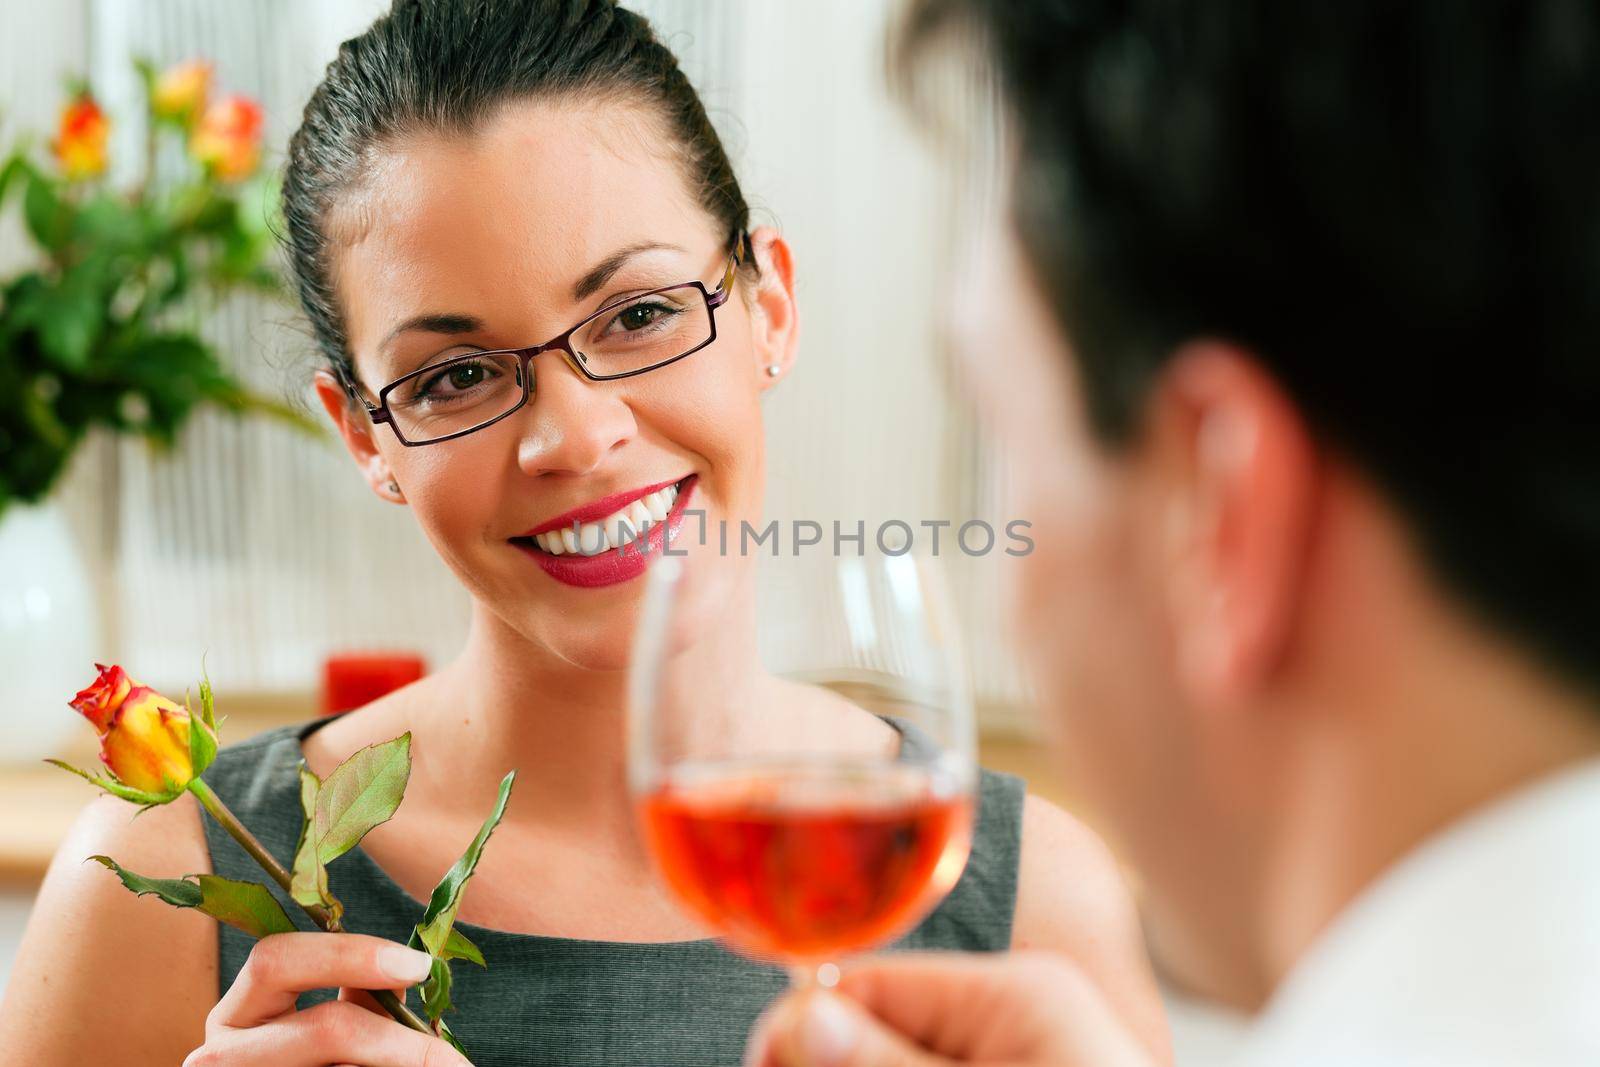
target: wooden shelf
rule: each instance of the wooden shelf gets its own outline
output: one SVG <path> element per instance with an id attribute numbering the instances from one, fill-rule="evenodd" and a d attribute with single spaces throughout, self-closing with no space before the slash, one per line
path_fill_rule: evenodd
<path id="1" fill-rule="evenodd" d="M 0 767 L 0 888 L 16 890 L 36 889 L 54 854 L 83 807 L 93 799 L 96 791 L 87 783 L 59 769 L 42 764 Z M 1070 806 L 1067 792 L 1062 788 L 1047 751 L 1029 737 L 1008 733 L 983 738 L 980 759 L 985 766 L 1023 776 L 1033 791 L 1063 806 Z M 218 704 L 226 709 L 225 742 L 235 744 L 272 727 L 307 720 L 315 714 L 315 703 L 309 695 L 231 696 Z M 91 770 L 100 767 L 92 733 L 86 728 L 60 756 L 69 763 Z"/>

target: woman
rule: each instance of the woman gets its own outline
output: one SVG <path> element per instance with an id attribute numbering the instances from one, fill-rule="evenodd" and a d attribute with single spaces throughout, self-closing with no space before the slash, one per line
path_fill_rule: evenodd
<path id="1" fill-rule="evenodd" d="M 420 977 L 421 961 L 381 939 L 404 940 L 432 886 L 490 807 L 496 781 L 516 767 L 520 783 L 459 916 L 492 969 L 458 968 L 454 1028 L 480 1064 L 737 1063 L 749 1023 L 784 983 L 780 972 L 727 956 L 662 895 L 635 840 L 623 773 L 622 680 L 642 567 L 597 550 L 614 514 L 638 500 L 655 519 L 691 504 L 728 523 L 758 517 L 763 480 L 761 396 L 791 371 L 798 340 L 791 250 L 773 229 L 748 230 L 748 210 L 723 149 L 675 61 L 640 18 L 604 0 L 404 2 L 339 51 L 291 144 L 283 202 L 302 301 L 327 359 L 315 389 L 373 493 L 410 511 L 474 600 L 470 636 L 461 657 L 427 679 L 337 720 L 273 733 L 224 752 L 207 780 L 274 849 L 290 850 L 299 818 L 294 769 L 301 757 L 321 775 L 358 748 L 411 731 L 416 759 L 405 806 L 329 873 L 355 928 L 379 937 L 304 933 L 251 943 L 199 916 L 133 898 L 81 857 L 104 852 L 149 873 L 250 870 L 187 802 L 131 820 L 125 805 L 97 802 L 84 817 L 49 873 L 7 1000 L 8 1051 L 28 1063 L 174 1064 L 441 1064 L 458 1062 L 449 1048 L 377 1014 L 358 992 L 297 1011 L 301 992 L 403 987 Z M 967 879 L 906 943 L 983 950 L 1038 943 L 1076 956 L 1156 1049 L 1164 1039 L 1131 908 L 1105 850 L 1079 825 L 1000 776 L 985 776 L 983 817 Z M 894 731 L 857 709 L 811 708 L 797 722 L 755 707 L 765 731 L 827 728 L 864 752 L 893 751 Z M 521 347 L 555 337 L 564 343 L 530 361 Z M 140 974 L 108 999 L 104 975 Z"/>

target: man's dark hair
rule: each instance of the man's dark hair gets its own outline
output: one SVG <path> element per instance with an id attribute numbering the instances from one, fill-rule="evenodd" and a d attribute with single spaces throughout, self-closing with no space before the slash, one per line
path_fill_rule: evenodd
<path id="1" fill-rule="evenodd" d="M 1017 152 L 1011 222 L 1074 350 L 1094 427 L 1113 446 L 1136 433 L 1149 386 L 1183 340 L 1213 336 L 1245 346 L 1293 397 L 1324 444 L 1366 471 L 1403 513 L 1428 559 L 1455 594 L 1591 689 L 1600 688 L 1600 124 L 1600 7 L 1582 0 L 913 0 L 894 46 L 895 71 L 907 81 L 933 43 L 964 33 L 979 41 L 1002 87 Z"/>
<path id="2" fill-rule="evenodd" d="M 748 228 L 749 211 L 730 162 L 696 92 L 645 19 L 610 0 L 395 0 L 391 10 L 358 36 L 344 42 L 306 106 L 301 125 L 291 138 L 282 188 L 289 256 L 303 307 L 328 362 L 349 373 L 351 358 L 331 272 L 338 250 L 329 237 L 328 218 L 343 196 L 367 176 L 374 151 L 393 139 L 416 131 L 468 134 L 506 103 L 527 99 L 616 100 L 644 105 L 662 120 L 696 200 L 731 238 Z"/>

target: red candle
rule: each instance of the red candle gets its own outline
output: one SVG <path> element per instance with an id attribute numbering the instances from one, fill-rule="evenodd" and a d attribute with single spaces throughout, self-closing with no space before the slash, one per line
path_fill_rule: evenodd
<path id="1" fill-rule="evenodd" d="M 358 708 L 423 677 L 427 666 L 421 656 L 408 653 L 343 653 L 327 657 L 324 665 L 322 695 L 322 714 L 331 715 Z"/>

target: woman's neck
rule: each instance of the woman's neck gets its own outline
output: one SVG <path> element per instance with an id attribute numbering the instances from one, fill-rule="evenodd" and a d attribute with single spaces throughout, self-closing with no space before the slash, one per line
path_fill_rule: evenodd
<path id="1" fill-rule="evenodd" d="M 630 824 L 633 817 L 627 787 L 626 742 L 626 669 L 593 670 L 562 660 L 508 626 L 494 614 L 478 606 L 463 653 L 417 688 L 403 715 L 415 735 L 413 783 L 441 805 L 484 810 L 506 771 L 519 771 L 512 814 L 525 813 L 548 826 L 600 832 Z M 764 678 L 748 626 L 716 626 L 690 653 L 719 677 L 709 691 L 728 694 Z"/>
<path id="2" fill-rule="evenodd" d="M 476 609 L 468 640 L 460 656 L 429 679 L 406 716 L 415 734 L 414 783 L 439 804 L 486 811 L 501 778 L 512 769 L 519 771 L 511 816 L 537 814 L 538 822 L 571 827 L 605 827 L 631 818 L 625 781 L 625 671 L 590 671 L 558 660 L 481 608 Z"/>

